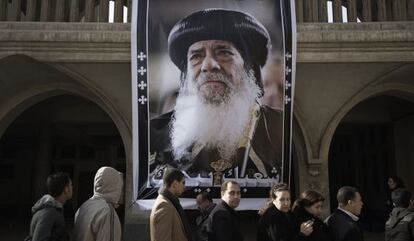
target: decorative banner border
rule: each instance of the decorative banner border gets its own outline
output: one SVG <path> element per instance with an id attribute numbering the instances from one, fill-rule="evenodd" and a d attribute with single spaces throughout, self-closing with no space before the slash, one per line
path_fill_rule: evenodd
<path id="1" fill-rule="evenodd" d="M 293 108 L 294 85 L 296 66 L 296 25 L 295 4 L 295 0 L 281 0 L 281 14 L 283 23 L 282 25 L 284 37 L 284 50 L 285 72 L 284 95 L 284 123 L 283 130 L 284 134 L 283 149 L 283 170 L 288 170 L 288 175 L 285 175 L 286 172 L 282 172 L 282 180 L 290 185 L 291 181 L 292 165 L 292 130 Z"/>
<path id="2" fill-rule="evenodd" d="M 133 190 L 135 198 L 142 201 L 140 206 L 145 209 L 150 209 L 151 205 L 146 204 L 157 196 L 157 188 L 152 188 L 149 184 L 148 180 L 149 174 L 149 126 L 150 122 L 149 118 L 149 96 L 148 67 L 148 17 L 149 0 L 133 0 L 132 20 L 131 31 L 131 54 L 132 88 L 133 146 Z M 284 87 L 283 136 L 283 155 L 281 180 L 287 183 L 291 182 L 292 123 L 293 109 L 293 98 L 296 61 L 296 29 L 294 0 L 280 0 L 280 6 L 284 43 L 284 53 L 285 73 Z M 257 203 L 257 198 L 267 198 L 269 187 L 252 187 L 244 186 L 242 189 L 243 201 L 250 200 Z M 220 197 L 220 187 L 192 187 L 186 189 L 184 197 L 189 198 L 193 198 L 202 191 L 207 191 L 211 193 L 213 197 Z M 245 209 L 257 209 L 257 204 L 255 205 L 243 205 Z"/>

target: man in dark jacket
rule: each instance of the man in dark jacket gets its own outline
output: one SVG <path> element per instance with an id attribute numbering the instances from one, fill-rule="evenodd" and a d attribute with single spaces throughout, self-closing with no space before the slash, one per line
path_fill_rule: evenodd
<path id="1" fill-rule="evenodd" d="M 385 226 L 386 231 L 385 234 L 386 241 L 414 241 L 414 213 L 413 206 L 414 202 L 411 198 L 411 193 L 406 189 L 395 189 L 391 195 L 392 201 L 395 207 L 392 211 L 388 220 Z"/>
<path id="2" fill-rule="evenodd" d="M 208 229 L 207 231 L 208 225 L 208 218 L 210 214 L 216 205 L 213 201 L 211 195 L 207 192 L 203 192 L 199 194 L 198 194 L 196 198 L 196 201 L 200 214 L 196 219 L 197 237 L 197 241 L 208 241 Z"/>
<path id="3" fill-rule="evenodd" d="M 339 188 L 337 195 L 338 207 L 336 211 L 327 218 L 326 222 L 328 226 L 329 231 L 334 241 L 363 241 L 363 233 L 357 222 L 359 218 L 358 219 L 358 215 L 360 215 L 363 204 L 360 194 L 356 188 L 347 186 Z"/>
<path id="4" fill-rule="evenodd" d="M 71 180 L 68 174 L 60 172 L 50 175 L 47 179 L 47 185 L 48 193 L 38 200 L 32 208 L 33 217 L 32 218 L 30 228 L 30 238 L 27 240 L 38 241 L 64 241 L 69 240 L 68 233 L 67 235 L 63 211 L 63 206 L 66 201 L 72 198 L 73 189 Z"/>
<path id="5" fill-rule="evenodd" d="M 243 241 L 242 235 L 239 229 L 238 218 L 235 209 L 239 206 L 241 195 L 240 191 L 240 187 L 238 183 L 234 181 L 227 181 L 222 184 L 221 189 L 221 202 L 214 208 L 209 216 L 208 225 L 208 241 Z"/>

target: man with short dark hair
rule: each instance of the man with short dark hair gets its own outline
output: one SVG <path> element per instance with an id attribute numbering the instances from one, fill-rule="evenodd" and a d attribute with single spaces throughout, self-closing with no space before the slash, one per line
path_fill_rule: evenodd
<path id="1" fill-rule="evenodd" d="M 399 188 L 393 191 L 391 195 L 392 200 L 395 207 L 392 211 L 388 220 L 385 226 L 385 237 L 386 241 L 414 241 L 414 201 L 412 200 L 411 193 L 407 189 Z"/>
<path id="2" fill-rule="evenodd" d="M 220 186 L 224 175 L 229 178 L 243 177 L 278 179 L 281 165 L 282 111 L 259 103 L 258 99 L 263 95 L 263 87 L 261 69 L 265 65 L 270 46 L 270 37 L 263 25 L 254 17 L 244 12 L 222 9 L 207 9 L 191 14 L 178 22 L 170 32 L 168 42 L 170 58 L 182 73 L 181 85 L 174 110 L 151 120 L 151 171 L 159 180 L 164 166 L 173 166 L 185 171 L 192 177 L 210 177 L 212 172 L 214 186 Z"/>
<path id="3" fill-rule="evenodd" d="M 47 181 L 47 187 L 48 193 L 38 200 L 32 208 L 33 217 L 32 218 L 30 228 L 30 238 L 26 240 L 39 241 L 44 241 L 48 240 L 59 241 L 65 241 L 70 239 L 66 231 L 66 227 L 63 212 L 63 206 L 67 200 L 71 199 L 73 192 L 72 181 L 67 173 L 59 172 L 48 176 Z"/>
<path id="4" fill-rule="evenodd" d="M 208 225 L 208 241 L 242 241 L 243 239 L 242 235 L 239 229 L 238 217 L 237 216 L 235 210 L 239 205 L 241 197 L 240 186 L 237 182 L 233 181 L 227 181 L 222 184 L 221 189 L 221 202 L 214 208 L 209 216 Z"/>
<path id="5" fill-rule="evenodd" d="M 213 201 L 211 195 L 207 192 L 202 192 L 196 196 L 196 203 L 198 208 L 200 212 L 200 215 L 196 218 L 197 234 L 197 241 L 208 241 L 208 217 L 209 215 L 216 205 Z"/>
<path id="6" fill-rule="evenodd" d="M 360 194 L 356 188 L 348 186 L 344 186 L 338 190 L 337 195 L 338 206 L 337 210 L 327 218 L 326 222 L 333 240 L 336 241 L 363 241 L 363 233 L 357 222 L 359 218 L 358 215 L 360 215 L 363 204 Z"/>
<path id="7" fill-rule="evenodd" d="M 159 194 L 153 206 L 150 217 L 150 229 L 151 241 L 192 241 L 192 235 L 190 226 L 187 220 L 187 218 L 178 198 L 184 192 L 185 184 L 185 178 L 182 172 L 174 168 L 169 168 L 164 172 L 163 179 L 163 187 L 159 190 Z"/>

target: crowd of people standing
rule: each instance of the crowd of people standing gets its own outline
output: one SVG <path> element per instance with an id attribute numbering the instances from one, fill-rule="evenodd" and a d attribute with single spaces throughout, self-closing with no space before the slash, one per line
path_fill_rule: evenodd
<path id="1" fill-rule="evenodd" d="M 270 190 L 269 200 L 259 212 L 256 241 L 364 241 L 363 231 L 358 222 L 363 204 L 361 193 L 354 187 L 346 186 L 340 188 L 337 193 L 338 208 L 326 219 L 322 218 L 324 198 L 321 194 L 313 190 L 309 190 L 302 192 L 297 200 L 292 203 L 290 190 L 285 183 L 276 183 Z M 73 191 L 72 182 L 68 174 L 62 173 L 56 173 L 49 176 L 47 180 L 48 193 L 38 200 L 32 209 L 33 215 L 30 227 L 30 235 L 24 240 L 29 241 L 45 240 L 67 241 L 72 236 L 74 241 L 120 241 L 122 237 L 122 230 L 120 221 L 115 209 L 121 200 L 123 185 L 122 174 L 110 167 L 102 167 L 96 173 L 94 183 L 94 193 L 92 197 L 80 206 L 75 216 L 73 235 L 67 235 L 63 213 L 63 204 L 72 197 Z M 221 187 L 221 199 L 215 204 L 208 192 L 202 192 L 197 196 L 196 201 L 200 214 L 195 221 L 195 225 L 190 225 L 187 215 L 180 203 L 179 198 L 185 190 L 185 176 L 179 169 L 169 168 L 163 175 L 163 185 L 154 203 L 150 217 L 150 241 L 244 241 L 236 208 L 240 205 L 241 197 L 240 185 L 235 181 L 225 181 Z M 393 207 L 385 226 L 385 241 L 414 241 L 414 203 L 411 192 L 401 186 L 397 188 L 390 184 L 391 193 L 390 197 Z"/>
<path id="2" fill-rule="evenodd" d="M 337 193 L 338 208 L 325 219 L 321 218 L 324 198 L 318 191 L 310 190 L 304 191 L 292 205 L 291 196 L 288 186 L 282 182 L 271 187 L 269 200 L 259 212 L 259 219 L 257 229 L 257 241 L 364 241 L 363 231 L 358 221 L 363 205 L 362 197 L 357 188 L 349 186 L 342 186 Z M 152 211 L 150 224 L 151 234 L 151 241 L 181 240 L 186 241 L 244 241 L 237 214 L 235 210 L 239 205 L 241 198 L 240 185 L 234 181 L 225 181 L 221 187 L 221 200 L 215 204 L 207 192 L 199 193 L 196 200 L 201 215 L 196 219 L 196 230 L 191 231 L 185 214 L 181 212 L 182 208 L 178 200 L 185 188 L 184 175 L 177 169 L 170 169 L 164 176 L 164 186 L 161 190 Z M 414 241 L 414 211 L 412 211 L 413 203 L 410 192 L 406 189 L 396 188 L 392 193 L 391 197 L 394 207 L 386 224 L 385 241 Z"/>

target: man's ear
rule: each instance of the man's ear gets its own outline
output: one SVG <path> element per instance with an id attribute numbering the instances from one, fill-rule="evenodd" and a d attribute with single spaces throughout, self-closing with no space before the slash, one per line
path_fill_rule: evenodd
<path id="1" fill-rule="evenodd" d="M 171 186 L 170 187 L 174 189 L 177 187 L 178 182 L 179 181 L 175 180 L 171 183 Z"/>
<path id="2" fill-rule="evenodd" d="M 65 194 L 63 195 L 68 196 L 70 186 L 69 188 L 69 184 L 65 186 L 62 192 L 62 194 Z"/>

